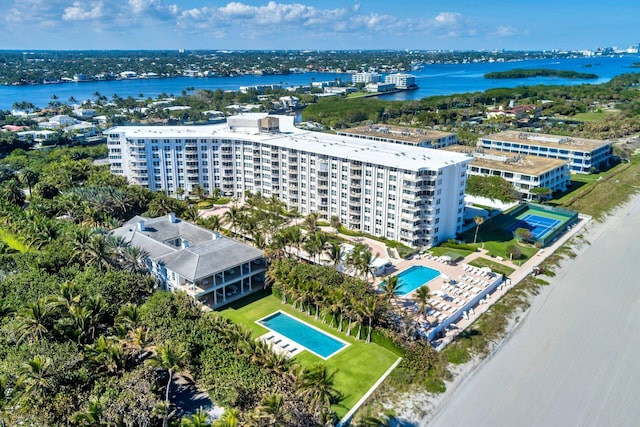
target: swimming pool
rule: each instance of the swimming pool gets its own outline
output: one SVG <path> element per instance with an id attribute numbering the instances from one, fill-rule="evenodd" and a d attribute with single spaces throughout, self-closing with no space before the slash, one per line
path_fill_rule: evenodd
<path id="1" fill-rule="evenodd" d="M 412 292 L 423 285 L 424 285 L 441 275 L 440 271 L 425 266 L 415 265 L 398 274 L 399 289 L 396 293 L 399 296 L 404 296 Z"/>
<path id="2" fill-rule="evenodd" d="M 320 330 L 281 311 L 279 311 L 257 321 L 261 325 L 281 335 L 294 342 L 320 357 L 326 359 L 342 349 L 348 344 Z"/>

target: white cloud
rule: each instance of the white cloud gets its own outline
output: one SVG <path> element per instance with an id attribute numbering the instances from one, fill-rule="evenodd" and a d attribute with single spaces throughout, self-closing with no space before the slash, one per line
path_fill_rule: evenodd
<path id="1" fill-rule="evenodd" d="M 216 3 L 212 0 L 203 0 L 203 6 L 185 8 L 180 0 L 2 0 L 9 2 L 8 11 L 0 20 L 4 20 L 8 31 L 20 28 L 19 23 L 28 22 L 41 28 L 57 29 L 62 36 L 73 21 L 76 31 L 85 31 L 123 34 L 138 31 L 155 32 L 160 27 L 169 40 L 174 36 L 187 40 L 204 40 L 211 38 L 229 41 L 236 45 L 239 40 L 258 40 L 274 44 L 276 40 L 320 42 L 324 45 L 352 43 L 359 39 L 398 40 L 404 37 L 412 43 L 421 38 L 444 38 L 467 37 L 480 33 L 489 35 L 491 31 L 480 31 L 477 23 L 463 14 L 452 11 L 443 11 L 431 16 L 404 17 L 388 12 L 384 13 L 360 0 L 343 2 L 341 7 L 323 7 L 323 2 L 275 0 L 261 2 L 245 0 Z M 504 36 L 513 35 L 513 27 L 499 27 L 494 36 Z"/>
<path id="2" fill-rule="evenodd" d="M 64 14 L 62 15 L 62 19 L 68 21 L 74 21 L 95 20 L 101 18 L 103 15 L 103 5 L 102 1 L 89 5 L 83 5 L 79 2 L 75 2 L 72 6 L 64 9 Z M 85 7 L 90 7 L 86 10 Z"/>
<path id="3" fill-rule="evenodd" d="M 462 15 L 459 13 L 446 12 L 442 12 L 434 18 L 434 22 L 436 26 L 456 26 L 460 24 L 462 20 Z"/>
<path id="4" fill-rule="evenodd" d="M 497 29 L 493 34 L 494 36 L 501 37 L 508 37 L 513 36 L 517 34 L 517 32 L 516 28 L 509 26 L 501 26 L 497 28 Z"/>

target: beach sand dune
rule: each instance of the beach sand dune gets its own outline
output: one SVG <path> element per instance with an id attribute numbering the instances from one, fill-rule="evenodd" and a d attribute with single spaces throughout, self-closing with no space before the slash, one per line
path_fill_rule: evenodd
<path id="1" fill-rule="evenodd" d="M 530 310 L 501 348 L 474 373 L 465 379 L 430 420 L 424 419 L 421 425 L 453 427 L 464 426 L 636 426 L 640 417 L 640 270 L 640 197 L 636 197 L 602 224 L 591 225 L 585 237 L 590 243 L 579 250 L 577 258 L 565 264 L 549 286 L 534 301 Z"/>

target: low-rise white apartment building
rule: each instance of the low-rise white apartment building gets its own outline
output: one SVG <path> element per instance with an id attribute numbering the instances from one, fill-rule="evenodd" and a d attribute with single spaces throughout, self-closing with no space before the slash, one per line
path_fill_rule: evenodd
<path id="1" fill-rule="evenodd" d="M 468 168 L 468 175 L 489 176 L 499 176 L 511 183 L 514 187 L 525 199 L 530 200 L 536 199 L 537 195 L 530 191 L 535 188 L 550 188 L 553 192 L 566 190 L 571 181 L 568 160 L 563 160 L 517 154 L 459 145 L 445 147 L 445 150 L 469 155 L 473 159 Z"/>
<path id="2" fill-rule="evenodd" d="M 125 176 L 134 184 L 176 195 L 181 187 L 187 194 L 198 184 L 210 193 L 216 186 L 226 195 L 241 199 L 247 191 L 281 199 L 289 209 L 296 209 L 302 216 L 314 212 L 325 220 L 335 216 L 348 228 L 399 241 L 411 246 L 429 246 L 454 237 L 462 227 L 467 166 L 471 159 L 462 154 L 300 130 L 293 125 L 293 116 L 268 116 L 262 112 L 229 117 L 226 124 L 202 126 L 123 126 L 106 130 L 112 173 Z"/>
<path id="3" fill-rule="evenodd" d="M 386 142 L 428 148 L 433 148 L 437 149 L 452 145 L 458 144 L 458 134 L 451 132 L 436 131 L 429 129 L 404 127 L 385 124 L 374 124 L 376 125 L 363 126 L 341 130 L 337 132 L 340 135 L 382 142 Z"/>
<path id="4" fill-rule="evenodd" d="M 397 89 L 408 89 L 416 87 L 416 79 L 414 75 L 401 73 L 394 74 L 390 74 L 385 77 L 384 82 L 387 83 L 395 84 Z"/>
<path id="5" fill-rule="evenodd" d="M 374 72 L 362 72 L 358 73 L 352 74 L 352 83 L 356 84 L 359 83 L 377 83 L 383 81 L 383 77 L 380 73 Z"/>
<path id="6" fill-rule="evenodd" d="M 266 262 L 262 251 L 246 244 L 234 240 L 177 218 L 173 213 L 155 218 L 135 217 L 122 226 L 112 231 L 114 235 L 121 237 L 127 242 L 144 250 L 147 254 L 147 259 L 150 273 L 157 277 L 162 289 L 174 291 L 183 291 L 198 301 L 213 308 L 219 307 L 263 288 L 266 268 Z"/>
<path id="7" fill-rule="evenodd" d="M 605 166 L 611 161 L 612 153 L 612 142 L 608 141 L 552 135 L 514 131 L 505 131 L 480 137 L 477 145 L 482 148 L 521 154 L 538 156 L 569 161 L 570 171 L 576 173 L 590 173 L 593 167 L 596 171 Z"/>

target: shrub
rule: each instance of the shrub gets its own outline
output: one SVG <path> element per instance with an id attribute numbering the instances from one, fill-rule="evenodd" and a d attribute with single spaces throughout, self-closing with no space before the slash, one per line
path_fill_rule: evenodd
<path id="1" fill-rule="evenodd" d="M 514 245 L 508 245 L 506 249 L 506 254 L 512 259 L 520 259 L 522 256 L 521 250 L 516 246 Z"/>
<path id="2" fill-rule="evenodd" d="M 455 345 L 451 345 L 446 349 L 443 352 L 449 363 L 456 364 L 462 364 L 468 362 L 470 359 L 470 355 L 467 349 L 463 347 Z"/>

